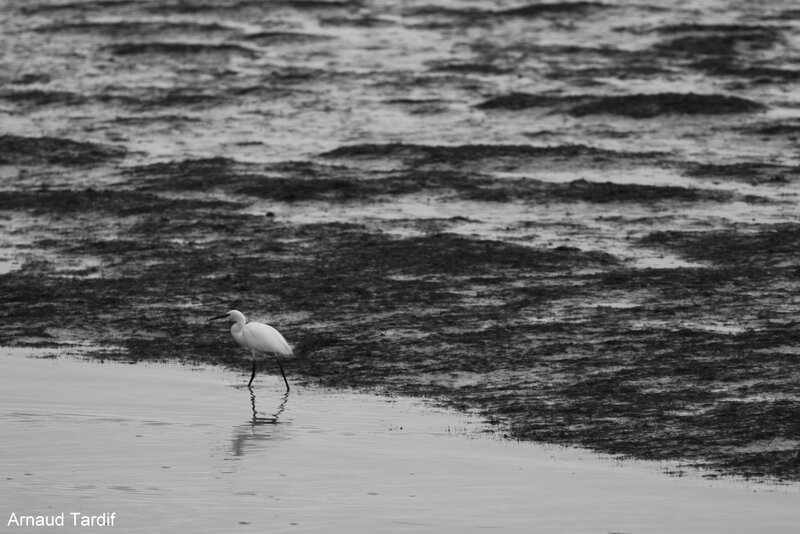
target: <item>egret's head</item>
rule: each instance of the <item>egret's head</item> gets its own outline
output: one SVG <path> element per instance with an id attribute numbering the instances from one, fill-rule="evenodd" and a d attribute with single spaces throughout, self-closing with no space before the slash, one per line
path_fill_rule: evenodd
<path id="1" fill-rule="evenodd" d="M 245 316 L 240 312 L 236 310 L 232 310 L 224 314 L 208 319 L 210 321 L 221 319 L 229 319 L 230 321 L 245 324 L 246 320 Z"/>

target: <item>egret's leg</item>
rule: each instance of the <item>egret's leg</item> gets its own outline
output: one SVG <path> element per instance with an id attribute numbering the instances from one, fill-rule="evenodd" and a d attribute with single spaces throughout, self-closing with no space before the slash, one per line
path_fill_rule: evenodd
<path id="1" fill-rule="evenodd" d="M 275 360 L 278 365 L 279 368 L 283 377 L 286 387 L 287 394 L 290 390 L 290 388 L 283 368 L 277 356 L 277 354 L 274 354 Z"/>
<path id="2" fill-rule="evenodd" d="M 253 366 L 251 375 L 250 380 L 248 384 L 248 387 L 250 387 L 252 383 L 256 373 L 256 362 L 254 359 L 253 364 Z"/>

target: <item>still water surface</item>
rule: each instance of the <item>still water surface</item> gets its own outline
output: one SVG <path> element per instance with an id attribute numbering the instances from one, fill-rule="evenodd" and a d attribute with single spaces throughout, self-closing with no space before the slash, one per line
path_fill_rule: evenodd
<path id="1" fill-rule="evenodd" d="M 487 436 L 480 422 L 460 414 L 432 408 L 419 401 L 296 387 L 285 397 L 280 378 L 261 375 L 252 392 L 243 386 L 247 377 L 210 366 L 102 363 L 63 357 L 54 359 L 33 358 L 31 351 L 2 349 L 0 363 L 0 531 L 35 532 L 327 532 L 619 532 L 790 533 L 800 529 L 799 488 L 664 476 L 659 465 L 617 462 L 582 451 L 506 442 Z M 66 516 L 63 528 L 16 528 L 7 524 L 11 515 Z M 72 527 L 72 512 L 88 516 L 114 513 L 114 527 Z"/>

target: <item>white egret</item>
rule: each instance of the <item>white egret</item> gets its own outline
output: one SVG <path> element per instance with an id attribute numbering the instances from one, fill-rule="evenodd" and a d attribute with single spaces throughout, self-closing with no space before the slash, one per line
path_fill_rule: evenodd
<path id="1" fill-rule="evenodd" d="M 253 368 L 248 387 L 252 384 L 256 371 L 256 365 L 259 353 L 265 354 L 272 353 L 279 367 L 285 383 L 287 392 L 290 388 L 282 366 L 278 358 L 278 354 L 286 356 L 293 356 L 293 351 L 280 332 L 271 326 L 260 322 L 248 322 L 244 314 L 236 310 L 231 310 L 225 314 L 208 319 L 208 321 L 227 318 L 235 323 L 231 327 L 231 334 L 237 343 L 251 350 L 253 361 Z"/>

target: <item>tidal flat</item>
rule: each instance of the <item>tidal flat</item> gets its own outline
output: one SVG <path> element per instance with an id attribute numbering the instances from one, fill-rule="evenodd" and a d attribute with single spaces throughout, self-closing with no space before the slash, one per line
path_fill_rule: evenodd
<path id="1" fill-rule="evenodd" d="M 232 308 L 279 327 L 298 353 L 286 370 L 297 384 L 418 397 L 483 416 L 501 437 L 589 449 L 605 454 L 701 467 L 707 476 L 797 483 L 800 477 L 800 424 L 798 156 L 797 11 L 791 2 L 704 1 L 673 9 L 630 1 L 531 4 L 327 1 L 311 2 L 69 2 L 6 0 L 0 27 L 0 295 L 0 346 L 89 351 L 97 360 L 201 362 L 243 372 L 248 365 L 224 328 L 208 326 L 204 320 Z"/>
<path id="2" fill-rule="evenodd" d="M 579 449 L 529 444 L 499 439 L 479 417 L 433 406 L 423 400 L 298 385 L 285 395 L 280 377 L 259 376 L 250 391 L 241 374 L 208 364 L 98 362 L 97 358 L 63 357 L 58 351 L 0 348 L 0 432 L 4 482 L 0 487 L 1 517 L 5 530 L 74 532 L 103 531 L 142 533 L 164 530 L 195 533 L 242 532 L 370 532 L 519 531 L 564 532 L 590 531 L 667 533 L 700 530 L 711 534 L 788 533 L 798 524 L 797 487 L 703 479 L 695 473 L 682 477 L 663 476 L 673 464 L 623 461 Z"/>

